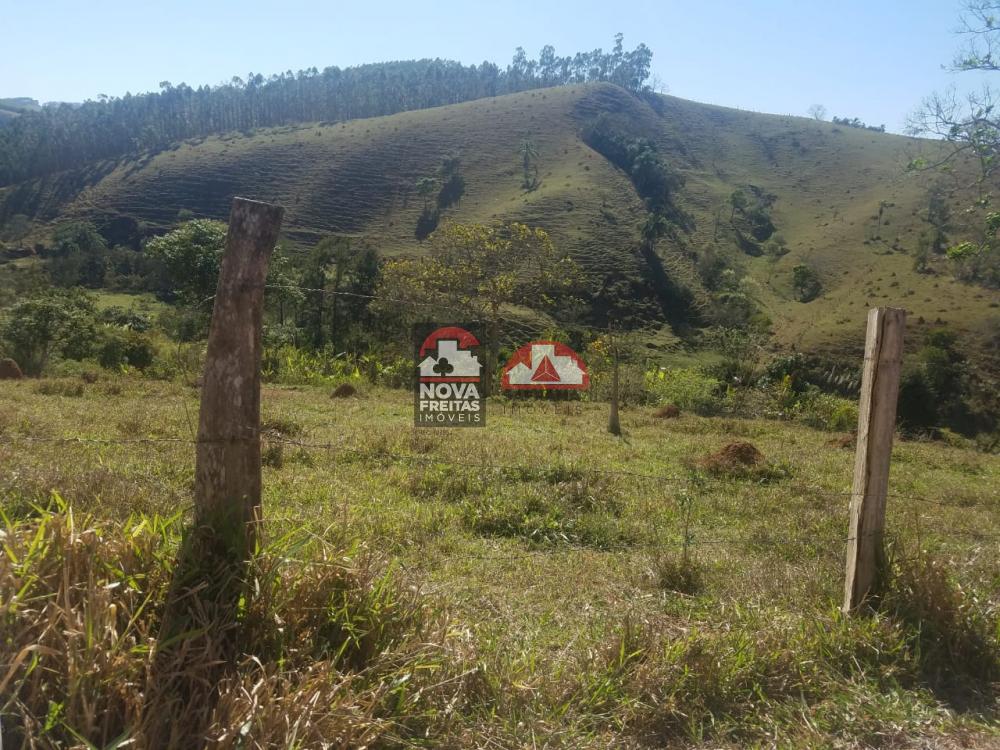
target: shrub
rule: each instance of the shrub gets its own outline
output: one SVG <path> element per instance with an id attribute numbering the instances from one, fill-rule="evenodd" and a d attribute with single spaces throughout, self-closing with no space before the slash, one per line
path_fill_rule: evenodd
<path id="1" fill-rule="evenodd" d="M 649 401 L 650 396 L 647 386 L 646 375 L 643 368 L 636 364 L 620 364 L 618 389 L 620 405 L 624 407 L 644 404 Z M 601 402 L 608 402 L 612 399 L 613 383 L 613 378 L 610 364 L 603 367 L 590 368 L 590 388 L 587 394 L 591 400 Z"/>
<path id="2" fill-rule="evenodd" d="M 704 571 L 702 567 L 689 557 L 674 554 L 662 553 L 652 559 L 650 572 L 653 583 L 659 588 L 668 591 L 691 595 L 695 594 L 701 591 L 704 585 Z"/>
<path id="3" fill-rule="evenodd" d="M 158 326 L 174 341 L 189 343 L 196 341 L 204 337 L 208 330 L 210 319 L 210 308 L 200 309 L 190 308 L 170 308 L 161 312 L 157 319 Z"/>
<path id="4" fill-rule="evenodd" d="M 822 291 L 822 285 L 818 273 L 811 267 L 800 263 L 793 268 L 793 279 L 792 283 L 798 300 L 805 303 L 811 301 L 820 295 Z"/>
<path id="5" fill-rule="evenodd" d="M 118 306 L 112 306 L 105 309 L 99 314 L 98 319 L 105 324 L 128 329 L 141 333 L 148 331 L 153 326 L 150 318 L 145 314 L 133 309 L 128 309 Z"/>
<path id="6" fill-rule="evenodd" d="M 147 376 L 168 380 L 179 379 L 190 383 L 194 382 L 203 370 L 205 349 L 202 343 L 183 343 L 166 347 L 155 359 L 151 367 L 146 370 Z"/>
<path id="7" fill-rule="evenodd" d="M 80 397 L 84 395 L 84 384 L 78 381 L 55 379 L 47 379 L 39 382 L 35 387 L 35 392 L 41 395 L 51 396 Z"/>
<path id="8" fill-rule="evenodd" d="M 704 415 L 717 413 L 721 407 L 721 400 L 718 395 L 721 384 L 717 379 L 693 369 L 671 368 L 660 368 L 646 374 L 647 387 L 657 405 L 673 404 L 682 410 Z"/>
<path id="9" fill-rule="evenodd" d="M 278 469 L 282 468 L 284 464 L 284 447 L 282 443 L 278 442 L 267 442 L 263 448 L 261 455 L 261 460 L 262 466 Z"/>
<path id="10" fill-rule="evenodd" d="M 98 348 L 97 357 L 100 364 L 106 369 L 119 369 L 123 367 L 129 367 L 144 370 L 152 365 L 155 355 L 155 348 L 151 340 L 145 335 L 132 330 L 106 329 L 103 334 Z"/>
<path id="11" fill-rule="evenodd" d="M 328 351 L 311 352 L 291 346 L 264 349 L 262 363 L 262 376 L 265 381 L 289 385 L 339 385 L 344 379 L 360 378 L 360 371 L 352 359 L 342 356 L 334 356 Z"/>
<path id="12" fill-rule="evenodd" d="M 1000 679 L 1000 624 L 986 615 L 975 601 L 968 598 L 943 563 L 921 552 L 914 558 L 893 561 L 887 587 L 879 604 L 880 608 L 905 625 L 910 647 L 918 663 L 922 677 L 942 696 L 959 703 L 967 703 L 984 698 L 989 701 L 993 698 L 981 694 L 986 687 Z"/>
<path id="13" fill-rule="evenodd" d="M 776 383 L 787 377 L 789 386 L 795 393 L 803 393 L 811 386 L 815 386 L 825 392 L 831 392 L 842 396 L 855 397 L 860 389 L 861 369 L 856 361 L 843 361 L 798 352 L 774 358 L 766 367 L 764 373 L 767 379 Z"/>
<path id="14" fill-rule="evenodd" d="M 88 356 L 96 333 L 95 312 L 92 298 L 78 292 L 49 291 L 18 303 L 8 310 L 0 321 L 0 338 L 8 354 L 19 364 L 26 374 L 40 375 L 53 355 L 78 360 Z"/>
<path id="15" fill-rule="evenodd" d="M 830 431 L 843 432 L 856 429 L 858 421 L 858 408 L 856 402 L 811 390 L 799 398 L 795 412 L 798 419 L 811 427 Z"/>

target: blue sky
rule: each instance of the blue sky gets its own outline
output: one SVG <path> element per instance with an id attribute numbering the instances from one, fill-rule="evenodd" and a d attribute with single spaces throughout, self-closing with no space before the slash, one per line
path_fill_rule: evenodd
<path id="1" fill-rule="evenodd" d="M 924 95 L 955 83 L 961 88 L 978 85 L 977 76 L 942 71 L 958 47 L 959 0 L 757 0 L 752 2 L 632 1 L 627 3 L 543 0 L 508 2 L 369 0 L 365 2 L 300 1 L 130 0 L 0 0 L 3 47 L 0 57 L 0 96 L 29 96 L 42 100 L 78 100 L 156 89 L 159 82 L 218 83 L 237 75 L 421 57 L 445 57 L 468 63 L 490 60 L 505 65 L 519 44 L 533 57 L 548 42 L 561 54 L 611 45 L 614 32 L 623 31 L 628 48 L 643 40 L 654 52 L 654 72 L 675 96 L 765 112 L 804 114 L 811 103 L 824 103 L 830 114 L 854 117 L 898 131 Z"/>

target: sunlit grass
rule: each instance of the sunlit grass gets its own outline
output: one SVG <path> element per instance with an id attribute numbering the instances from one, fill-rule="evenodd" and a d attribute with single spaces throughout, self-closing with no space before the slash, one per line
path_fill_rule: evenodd
<path id="1" fill-rule="evenodd" d="M 989 662 L 1000 605 L 1000 458 L 936 443 L 896 442 L 888 511 L 889 538 L 900 582 L 878 617 L 846 620 L 839 616 L 853 451 L 830 444 L 831 435 L 792 423 L 696 417 L 656 420 L 652 408 L 624 410 L 622 440 L 606 434 L 606 405 L 573 402 L 490 409 L 486 429 L 414 430 L 409 392 L 362 387 L 358 397 L 330 400 L 327 388 L 264 388 L 265 448 L 281 452 L 264 470 L 265 544 L 280 544 L 286 534 L 313 542 L 284 555 L 295 560 L 371 556 L 371 586 L 387 574 L 413 603 L 449 620 L 442 641 L 448 674 L 465 674 L 445 703 L 421 704 L 435 742 L 452 746 L 544 744 L 574 747 L 637 743 L 782 744 L 826 747 L 835 734 L 862 746 L 901 736 L 914 743 L 958 730 L 982 735 L 998 717 L 988 670 L 978 675 L 968 665 Z M 31 383 L 6 384 L 0 392 L 0 498 L 10 523 L 32 530 L 56 490 L 78 518 L 94 519 L 113 548 L 130 514 L 189 517 L 199 393 L 186 385 L 114 377 L 84 384 L 81 396 Z M 750 441 L 782 476 L 705 476 L 698 461 L 734 441 Z M 294 613 L 306 594 L 274 589 L 276 612 Z M 948 637 L 937 650 L 918 634 L 931 623 Z M 156 558 L 166 565 L 175 541 L 165 536 Z M 364 715 L 375 724 L 395 715 L 381 706 Z M 317 690 L 336 684 L 328 674 L 315 676 Z M 264 640 L 246 646 L 263 655 Z M 941 611 L 926 608 L 928 591 Z"/>

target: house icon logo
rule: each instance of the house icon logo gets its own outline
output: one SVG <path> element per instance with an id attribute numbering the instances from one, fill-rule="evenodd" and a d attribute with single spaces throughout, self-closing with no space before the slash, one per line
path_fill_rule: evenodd
<path id="1" fill-rule="evenodd" d="M 418 328 L 414 332 L 416 381 L 415 398 L 415 425 L 428 427 L 485 426 L 484 401 L 480 394 L 482 366 L 477 352 L 481 342 L 468 329 L 456 326 L 447 326 L 434 329 L 428 333 Z"/>
<path id="2" fill-rule="evenodd" d="M 584 362 L 571 348 L 564 344 L 552 341 L 535 341 L 520 347 L 510 359 L 504 369 L 501 383 L 502 389 L 513 390 L 586 390 L 589 386 L 589 375 Z"/>
<path id="3" fill-rule="evenodd" d="M 472 347 L 478 346 L 480 342 L 468 331 L 462 328 L 451 326 L 437 329 L 424 339 L 417 356 L 424 358 L 419 363 L 419 382 L 479 382 L 482 367 L 477 356 L 472 353 Z"/>

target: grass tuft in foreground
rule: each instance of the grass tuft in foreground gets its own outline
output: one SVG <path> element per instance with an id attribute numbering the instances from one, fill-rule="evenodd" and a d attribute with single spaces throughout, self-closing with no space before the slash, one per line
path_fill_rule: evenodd
<path id="1" fill-rule="evenodd" d="M 158 642 L 181 534 L 178 520 L 136 516 L 123 523 L 94 526 L 62 507 L 18 523 L 6 522 L 0 568 L 2 615 L 0 706 L 6 741 L 15 747 L 116 746 L 130 739 L 142 746 L 199 746 L 207 739 L 216 747 L 317 746 L 328 741 L 344 747 L 393 742 L 446 728 L 452 708 L 476 670 L 466 671 L 461 639 L 447 638 L 447 623 L 438 611 L 428 608 L 377 558 L 359 549 L 338 549 L 292 533 L 265 548 L 251 563 L 246 597 L 230 618 L 205 619 L 199 626 Z M 227 668 L 210 657 L 228 652 L 227 642 L 238 645 L 235 661 Z M 214 678 L 207 692 L 189 689 L 199 678 Z"/>

